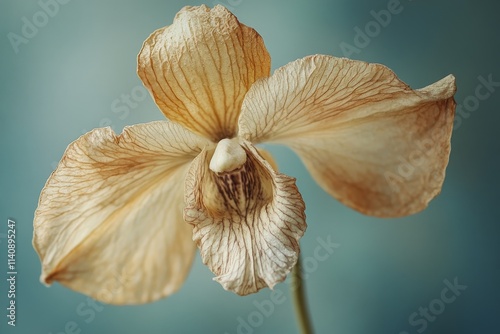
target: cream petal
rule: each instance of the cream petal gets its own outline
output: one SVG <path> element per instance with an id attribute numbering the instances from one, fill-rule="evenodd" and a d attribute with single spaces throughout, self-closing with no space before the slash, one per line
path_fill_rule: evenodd
<path id="1" fill-rule="evenodd" d="M 450 75 L 426 88 L 414 90 L 398 79 L 392 71 L 383 65 L 373 64 L 328 56 L 316 55 L 297 60 L 279 69 L 269 78 L 256 82 L 247 94 L 243 103 L 239 123 L 239 135 L 253 142 L 269 141 L 289 145 L 298 153 L 317 182 L 329 193 L 347 205 L 363 213 L 376 216 L 401 216 L 415 213 L 425 208 L 430 200 L 440 192 L 450 151 L 450 142 L 455 106 L 453 98 L 456 89 L 454 77 Z"/>
<path id="2" fill-rule="evenodd" d="M 41 194 L 38 207 L 35 213 L 33 244 L 42 262 L 41 281 L 47 284 L 57 281 L 70 288 L 107 303 L 118 304 L 131 304 L 149 302 L 173 293 L 182 285 L 190 269 L 196 248 L 191 236 L 192 228 L 182 219 L 184 179 L 190 163 L 207 143 L 178 125 L 164 121 L 126 127 L 121 135 L 116 136 L 110 128 L 96 129 L 84 135 L 69 145 L 59 165 L 47 182 Z"/>
<path id="3" fill-rule="evenodd" d="M 270 58 L 262 39 L 256 31 L 238 22 L 237 18 L 226 9 L 219 5 L 211 9 L 203 5 L 198 7 L 184 7 L 176 16 L 172 25 L 157 30 L 146 40 L 138 57 L 138 73 L 145 86 L 149 89 L 157 104 L 167 118 L 181 124 L 190 130 L 217 142 L 221 139 L 233 137 L 237 131 L 237 121 L 244 96 L 256 79 L 270 75 Z"/>
<path id="4" fill-rule="evenodd" d="M 186 207 L 184 215 L 185 220 L 193 225 L 193 237 L 199 248 L 203 261 L 217 277 L 214 278 L 226 289 L 241 295 L 253 293 L 265 287 L 272 288 L 275 284 L 284 280 L 297 260 L 299 252 L 299 240 L 306 228 L 303 200 L 295 184 L 295 179 L 273 171 L 271 165 L 247 142 L 241 145 L 247 153 L 246 163 L 238 170 L 222 173 L 214 173 L 208 167 L 212 152 L 204 151 L 194 160 L 186 179 Z"/>

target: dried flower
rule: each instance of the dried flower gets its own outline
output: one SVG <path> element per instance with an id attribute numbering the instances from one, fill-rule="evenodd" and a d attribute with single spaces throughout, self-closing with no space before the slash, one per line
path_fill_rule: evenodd
<path id="1" fill-rule="evenodd" d="M 283 281 L 298 260 L 300 238 L 306 229 L 303 201 L 293 178 L 278 172 L 270 154 L 254 145 L 264 142 L 286 144 L 298 154 L 316 181 L 329 193 L 343 203 L 365 214 L 384 217 L 404 216 L 422 210 L 441 189 L 450 150 L 450 139 L 454 114 L 454 79 L 451 75 L 423 89 L 413 90 L 382 65 L 322 55 L 309 56 L 287 64 L 270 76 L 270 58 L 262 39 L 255 30 L 242 24 L 225 7 L 184 7 L 177 15 L 172 25 L 155 31 L 145 42 L 138 58 L 138 74 L 168 121 L 160 121 L 126 127 L 121 135 L 116 136 L 110 128 L 95 129 L 70 144 L 57 168 L 50 177 L 41 194 L 34 221 L 34 245 L 42 261 L 42 282 L 49 284 L 54 280 L 104 302 L 119 304 L 149 302 L 173 293 L 182 285 L 190 269 L 197 245 L 204 261 L 225 289 L 244 296 Z M 415 153 L 420 144 L 426 147 L 412 173 L 397 174 L 402 160 Z"/>

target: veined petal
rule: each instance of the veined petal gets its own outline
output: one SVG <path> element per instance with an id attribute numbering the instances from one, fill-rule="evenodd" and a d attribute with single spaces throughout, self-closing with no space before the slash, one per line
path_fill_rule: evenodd
<path id="1" fill-rule="evenodd" d="M 47 182 L 41 194 L 38 207 L 35 213 L 33 244 L 42 261 L 41 281 L 48 284 L 55 281 L 103 302 L 115 304 L 131 304 L 149 302 L 173 293 L 182 285 L 189 271 L 196 249 L 191 237 L 192 229 L 182 218 L 184 180 L 189 164 L 206 144 L 204 140 L 173 123 L 163 121 L 126 127 L 121 135 L 116 136 L 110 128 L 96 129 L 84 135 L 69 145 L 59 165 Z"/>
<path id="2" fill-rule="evenodd" d="M 315 179 L 325 190 L 345 204 L 363 213 L 378 216 L 401 216 L 418 212 L 427 206 L 428 202 L 440 192 L 450 151 L 450 142 L 455 106 L 453 98 L 456 89 L 454 79 L 451 75 L 423 89 L 414 90 L 398 79 L 390 69 L 382 65 L 318 55 L 295 61 L 279 69 L 269 78 L 257 81 L 246 95 L 239 121 L 239 135 L 253 142 L 270 141 L 289 145 L 298 153 Z"/>
<path id="3" fill-rule="evenodd" d="M 226 289 L 241 295 L 245 295 L 256 292 L 266 286 L 272 288 L 275 284 L 284 280 L 297 260 L 299 252 L 299 240 L 306 228 L 303 200 L 295 185 L 295 180 L 283 174 L 276 173 L 251 144 L 242 142 L 242 147 L 248 155 L 244 165 L 232 172 L 214 173 L 208 167 L 212 152 L 204 151 L 194 160 L 186 179 L 186 207 L 184 216 L 185 220 L 193 225 L 193 236 L 200 250 L 202 260 L 217 277 L 214 278 Z"/>
<path id="4" fill-rule="evenodd" d="M 176 16 L 172 25 L 157 30 L 146 40 L 138 57 L 138 73 L 145 86 L 150 90 L 157 104 L 167 118 L 181 124 L 192 131 L 216 142 L 224 138 L 231 138 L 236 134 L 237 122 L 244 96 L 252 84 L 259 78 L 268 76 L 270 72 L 270 58 L 262 39 L 256 31 L 238 22 L 237 18 L 225 8 L 219 5 L 211 9 L 203 5 L 199 7 L 184 7 Z"/>

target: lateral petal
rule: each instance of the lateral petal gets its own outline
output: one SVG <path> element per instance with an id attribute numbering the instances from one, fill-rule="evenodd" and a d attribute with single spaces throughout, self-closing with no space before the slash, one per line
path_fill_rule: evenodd
<path id="1" fill-rule="evenodd" d="M 191 238 L 192 228 L 182 219 L 184 180 L 189 164 L 207 143 L 203 140 L 174 123 L 163 121 L 126 127 L 121 135 L 116 136 L 110 128 L 96 129 L 84 135 L 69 145 L 59 165 L 50 177 L 41 193 L 38 207 L 35 213 L 33 244 L 40 257 L 42 264 L 41 281 L 47 284 L 56 281 L 72 289 L 107 303 L 118 304 L 132 304 L 150 302 L 175 292 L 183 283 L 190 269 L 196 248 Z"/>
<path id="2" fill-rule="evenodd" d="M 455 106 L 453 98 L 456 89 L 454 79 L 451 75 L 423 89 L 413 90 L 399 79 L 386 66 L 327 56 L 317 55 L 304 58 L 288 64 L 278 70 L 269 78 L 258 81 L 252 87 L 244 100 L 239 121 L 239 135 L 253 142 L 269 141 L 288 145 L 297 152 L 317 182 L 330 194 L 345 204 L 363 213 L 376 216 L 402 216 L 417 212 L 425 208 L 430 200 L 440 192 L 450 151 L 450 142 Z"/>
<path id="3" fill-rule="evenodd" d="M 184 7 L 176 16 L 172 25 L 157 30 L 145 41 L 138 57 L 138 73 L 145 86 L 150 90 L 155 101 L 167 118 L 180 124 L 192 131 L 216 142 L 221 139 L 233 137 L 237 131 L 237 121 L 244 96 L 252 84 L 259 78 L 268 76 L 270 72 L 270 58 L 261 37 L 255 30 L 240 23 L 235 16 L 222 6 L 218 5 L 211 9 L 204 5 L 197 7 Z"/>
<path id="4" fill-rule="evenodd" d="M 241 144 L 247 155 L 246 163 L 235 171 L 224 173 L 213 173 L 208 167 L 212 152 L 204 151 L 195 159 L 187 175 L 185 220 L 193 225 L 193 238 L 199 247 L 202 260 L 216 276 L 215 279 L 226 289 L 241 295 L 245 295 L 256 292 L 265 287 L 272 288 L 275 284 L 284 280 L 296 262 L 299 254 L 299 240 L 306 228 L 303 200 L 295 184 L 295 179 L 274 171 L 251 144 L 247 142 Z"/>

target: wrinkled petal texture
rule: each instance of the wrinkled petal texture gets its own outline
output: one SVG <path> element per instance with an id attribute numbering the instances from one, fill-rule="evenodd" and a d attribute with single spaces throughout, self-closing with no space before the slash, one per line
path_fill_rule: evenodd
<path id="1" fill-rule="evenodd" d="M 49 284 L 55 281 L 106 303 L 121 304 L 132 304 L 152 301 L 173 293 L 182 285 L 191 266 L 196 247 L 192 239 L 192 228 L 182 219 L 184 180 L 189 164 L 205 145 L 204 141 L 173 123 L 163 121 L 126 127 L 121 135 L 116 136 L 110 128 L 95 129 L 69 145 L 59 165 L 47 182 L 41 194 L 34 221 L 34 246 L 42 261 L 42 281 Z"/>
<path id="2" fill-rule="evenodd" d="M 456 89 L 454 79 L 451 75 L 423 89 L 414 90 L 398 79 L 394 73 L 385 66 L 322 55 L 317 55 L 304 58 L 288 64 L 278 70 L 269 78 L 257 81 L 248 93 L 244 101 L 239 121 L 239 135 L 253 142 L 269 141 L 288 145 L 297 152 L 317 182 L 329 193 L 345 204 L 365 214 L 384 217 L 404 216 L 424 209 L 430 200 L 440 192 L 450 151 L 450 142 L 455 106 L 453 98 Z"/>
<path id="3" fill-rule="evenodd" d="M 145 86 L 150 90 L 157 104 L 167 118 L 180 124 L 192 131 L 216 142 L 224 138 L 231 138 L 236 134 L 237 122 L 244 96 L 252 84 L 259 78 L 270 76 L 270 58 L 262 39 L 256 31 L 238 22 L 237 18 L 221 5 L 210 9 L 205 6 L 183 8 L 176 16 L 172 25 L 155 31 L 145 42 L 138 58 L 138 73 Z"/>
<path id="4" fill-rule="evenodd" d="M 240 169 L 227 173 L 214 173 L 208 169 L 211 154 L 207 151 L 202 152 L 195 160 L 188 173 L 186 181 L 186 207 L 184 216 L 185 220 L 193 225 L 193 236 L 199 248 L 203 262 L 217 275 L 215 279 L 226 289 L 241 295 L 253 293 L 265 287 L 272 288 L 275 284 L 284 280 L 297 260 L 299 252 L 299 240 L 306 228 L 303 200 L 296 187 L 294 179 L 274 171 L 251 144 L 243 142 L 242 146 L 247 153 L 247 161 Z"/>

